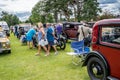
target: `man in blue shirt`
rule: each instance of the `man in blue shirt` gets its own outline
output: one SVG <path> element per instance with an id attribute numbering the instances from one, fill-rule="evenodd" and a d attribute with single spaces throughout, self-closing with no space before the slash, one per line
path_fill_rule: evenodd
<path id="1" fill-rule="evenodd" d="M 34 28 L 36 27 L 32 28 L 26 33 L 27 41 L 27 42 L 29 49 L 35 47 L 33 45 L 33 38 L 32 40 L 33 37 L 36 33 L 36 28 Z M 31 46 L 32 44 L 32 47 Z"/>
<path id="2" fill-rule="evenodd" d="M 54 32 L 50 26 L 50 24 L 48 23 L 46 24 L 47 30 L 47 34 L 48 46 L 48 51 L 50 51 L 51 45 L 55 51 L 55 54 L 58 54 L 56 47 L 54 44 L 54 38 L 56 38 L 54 34 Z"/>
<path id="3" fill-rule="evenodd" d="M 61 25 L 60 23 L 56 25 L 56 31 L 58 35 L 62 34 L 62 23 Z"/>

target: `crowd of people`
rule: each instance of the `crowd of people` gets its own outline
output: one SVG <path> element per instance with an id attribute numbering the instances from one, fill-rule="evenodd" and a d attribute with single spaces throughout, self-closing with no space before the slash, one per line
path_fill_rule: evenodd
<path id="1" fill-rule="evenodd" d="M 38 39 L 37 37 L 38 41 L 38 51 L 35 55 L 37 56 L 41 54 L 41 46 L 43 48 L 46 53 L 45 56 L 48 56 L 50 53 L 51 46 L 54 50 L 55 52 L 55 55 L 59 53 L 58 52 L 54 42 L 56 38 L 57 39 L 56 35 L 55 37 L 55 31 L 57 31 L 56 33 L 60 32 L 59 33 L 59 35 L 62 30 L 62 25 L 61 24 L 53 25 L 49 23 L 46 23 L 46 25 L 43 25 L 40 21 L 37 25 L 37 27 L 34 27 L 29 30 L 26 34 L 28 48 L 30 49 L 34 47 L 33 42 L 33 36 L 36 35 L 37 35 Z M 57 28 L 58 26 L 59 28 L 58 30 Z M 54 27 L 56 27 L 56 30 L 55 29 Z"/>
<path id="2" fill-rule="evenodd" d="M 45 52 L 45 56 L 51 55 L 50 54 L 51 47 L 54 49 L 55 53 L 54 53 L 55 55 L 59 53 L 58 52 L 54 41 L 55 41 L 55 39 L 59 38 L 59 37 L 62 33 L 63 27 L 64 26 L 60 23 L 54 25 L 49 23 L 43 24 L 40 22 L 36 24 L 38 25 L 33 27 L 26 33 L 23 33 L 24 36 L 24 34 L 26 35 L 26 39 L 27 43 L 29 49 L 31 49 L 35 47 L 33 41 L 33 37 L 36 36 L 37 36 L 37 40 L 38 44 L 37 43 L 38 47 L 38 50 L 36 54 L 34 55 L 39 56 L 41 54 L 41 50 L 42 48 Z M 78 33 L 77 38 L 78 36 L 78 41 L 80 41 L 84 39 L 90 35 L 91 33 L 91 31 L 87 25 L 83 23 L 83 25 L 81 25 L 78 27 L 78 31 L 77 31 Z M 14 33 L 17 37 L 18 36 L 18 32 L 17 27 L 16 25 L 14 29 Z M 56 35 L 54 34 L 57 33 Z"/>

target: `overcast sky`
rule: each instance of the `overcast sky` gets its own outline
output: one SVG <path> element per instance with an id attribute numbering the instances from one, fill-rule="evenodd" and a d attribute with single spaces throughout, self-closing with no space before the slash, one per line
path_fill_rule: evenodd
<path id="1" fill-rule="evenodd" d="M 33 6 L 34 8 L 34 5 L 40 0 L 0 0 L 0 9 L 13 13 L 18 13 L 19 15 L 17 16 L 25 18 L 29 16 L 26 15 L 27 16 L 21 16 L 26 14 L 23 13 L 26 13 L 29 15 L 31 15 L 27 13 L 29 13 L 31 12 L 32 8 Z M 99 4 L 100 2 L 100 8 L 101 6 L 102 10 L 109 10 L 113 12 L 113 13 L 117 13 L 118 9 L 119 7 L 120 9 L 120 0 L 98 0 Z M 21 14 L 23 15 L 20 15 Z"/>
<path id="2" fill-rule="evenodd" d="M 40 0 L 0 0 L 0 8 L 3 8 L 1 9 L 6 10 L 12 12 L 18 12 L 31 11 L 33 6 Z"/>
<path id="3" fill-rule="evenodd" d="M 102 9 L 103 10 L 108 10 L 115 14 L 116 14 L 120 11 L 117 10 L 120 9 L 120 0 L 99 0 L 97 1 L 101 4 L 99 5 Z"/>

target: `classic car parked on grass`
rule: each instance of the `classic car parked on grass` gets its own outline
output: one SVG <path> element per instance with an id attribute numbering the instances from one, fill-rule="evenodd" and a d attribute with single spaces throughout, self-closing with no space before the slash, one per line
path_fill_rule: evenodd
<path id="1" fill-rule="evenodd" d="M 32 27 L 30 23 L 25 23 L 23 24 L 19 24 L 18 27 L 18 38 L 21 38 L 22 35 L 26 35 L 24 34 L 27 33 L 30 28 Z"/>
<path id="2" fill-rule="evenodd" d="M 82 23 L 76 22 L 64 22 L 63 25 L 63 30 L 65 34 L 63 35 L 67 38 L 65 39 L 77 40 L 77 35 L 76 37 L 78 28 L 79 25 L 82 25 Z"/>
<path id="3" fill-rule="evenodd" d="M 5 52 L 3 51 L 8 51 L 6 52 L 11 53 L 10 42 L 8 38 L 7 38 L 5 33 L 4 32 L 0 32 L 0 53 Z"/>
<path id="4" fill-rule="evenodd" d="M 120 19 L 107 19 L 103 20 L 96 22 L 94 26 L 93 25 L 92 38 L 92 51 L 87 55 L 83 64 L 83 66 L 87 65 L 87 70 L 89 75 L 91 79 L 92 80 L 120 80 L 120 62 L 119 64 L 120 58 Z"/>
<path id="5" fill-rule="evenodd" d="M 10 30 L 8 26 L 7 22 L 3 21 L 0 21 L 0 25 L 2 29 L 6 34 L 8 36 L 10 36 Z"/>

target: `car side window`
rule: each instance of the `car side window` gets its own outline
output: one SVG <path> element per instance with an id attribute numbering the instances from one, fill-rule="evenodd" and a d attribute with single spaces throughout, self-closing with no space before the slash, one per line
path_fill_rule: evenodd
<path id="1" fill-rule="evenodd" d="M 101 36 L 102 34 L 101 39 L 101 41 L 104 42 L 106 42 L 114 44 L 120 44 L 120 27 L 118 26 L 108 26 L 106 27 L 102 27 L 102 31 Z"/>

